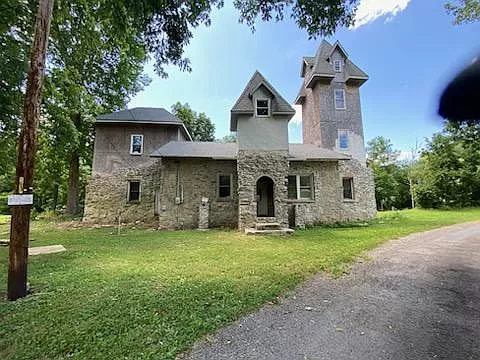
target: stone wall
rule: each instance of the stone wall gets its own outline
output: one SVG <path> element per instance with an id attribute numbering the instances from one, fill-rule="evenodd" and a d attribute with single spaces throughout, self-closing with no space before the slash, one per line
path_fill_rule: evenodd
<path id="1" fill-rule="evenodd" d="M 292 162 L 290 165 L 289 175 L 313 175 L 314 181 L 314 200 L 288 200 L 290 212 L 294 211 L 295 226 L 300 226 L 311 225 L 321 223 L 333 223 L 343 221 L 361 220 L 375 216 L 375 204 L 373 178 L 370 169 L 365 168 L 357 160 L 347 160 L 349 161 L 331 162 Z M 354 200 L 343 200 L 342 177 L 352 177 L 354 184 Z"/>
<path id="2" fill-rule="evenodd" d="M 163 158 L 161 174 L 158 224 L 160 228 L 179 229 L 205 227 L 206 221 L 199 223 L 199 215 L 202 198 L 208 199 L 209 217 L 208 226 L 212 228 L 219 227 L 226 227 L 235 228 L 237 224 L 238 213 L 237 178 L 236 162 L 231 160 L 182 159 L 176 160 Z M 220 174 L 224 175 L 231 174 L 231 196 L 227 198 L 220 198 L 218 192 L 218 178 Z"/>
<path id="3" fill-rule="evenodd" d="M 238 228 L 242 230 L 248 227 L 254 227 L 257 222 L 257 210 L 256 191 L 257 181 L 261 176 L 266 176 L 272 179 L 274 184 L 274 221 L 285 227 L 288 227 L 287 187 L 286 176 L 288 172 L 289 165 L 288 160 L 288 151 L 246 151 L 240 150 L 237 156 L 238 190 L 239 207 L 238 214 Z M 260 222 L 265 222 L 273 219 L 260 218 Z"/>
<path id="4" fill-rule="evenodd" d="M 358 220 L 371 218 L 375 216 L 376 212 L 375 190 L 374 179 L 372 170 L 366 167 L 358 161 L 351 159 L 353 160 L 339 162 L 339 171 L 341 177 L 352 177 L 354 185 L 354 200 L 343 200 L 343 214 L 341 220 L 344 221 Z"/>
<path id="5" fill-rule="evenodd" d="M 87 182 L 86 191 L 84 217 L 84 221 L 101 224 L 114 224 L 118 222 L 118 216 L 123 223 L 140 223 L 146 225 L 155 225 L 158 221 L 155 215 L 155 191 L 158 187 L 160 176 L 159 168 L 160 161 L 150 166 L 133 169 L 118 169 L 110 174 L 93 174 Z M 139 201 L 128 201 L 128 181 L 140 181 L 140 197 Z"/>

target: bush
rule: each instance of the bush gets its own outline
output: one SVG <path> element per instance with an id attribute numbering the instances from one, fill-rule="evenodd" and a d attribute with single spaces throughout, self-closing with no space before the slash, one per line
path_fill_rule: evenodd
<path id="1" fill-rule="evenodd" d="M 10 213 L 10 208 L 7 203 L 8 201 L 8 193 L 0 193 L 0 214 L 9 215 Z"/>

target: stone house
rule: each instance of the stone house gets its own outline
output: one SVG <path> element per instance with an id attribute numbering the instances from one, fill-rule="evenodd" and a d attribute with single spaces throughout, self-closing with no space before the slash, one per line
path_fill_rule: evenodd
<path id="1" fill-rule="evenodd" d="M 141 222 L 161 228 L 192 228 L 229 227 L 241 230 L 281 228 L 370 218 L 375 215 L 374 183 L 372 173 L 366 166 L 359 88 L 369 77 L 352 62 L 340 43 L 331 44 L 323 41 L 314 57 L 303 57 L 300 72 L 303 82 L 295 103 L 302 105 L 304 144 L 288 144 L 288 123 L 295 113 L 293 108 L 259 72 L 255 72 L 231 110 L 230 129 L 237 133 L 237 142 L 228 144 L 199 142 L 193 142 L 182 122 L 164 109 L 138 108 L 101 116 L 97 119 L 92 176 L 87 185 L 84 220 L 110 224 L 120 217 L 122 222 Z"/>

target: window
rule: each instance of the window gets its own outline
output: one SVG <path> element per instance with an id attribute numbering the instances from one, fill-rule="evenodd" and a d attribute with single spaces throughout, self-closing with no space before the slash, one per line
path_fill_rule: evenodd
<path id="1" fill-rule="evenodd" d="M 349 148 L 349 131 L 344 130 L 340 130 L 338 133 L 338 145 L 340 150 L 348 150 Z"/>
<path id="2" fill-rule="evenodd" d="M 345 91 L 342 89 L 336 89 L 334 90 L 335 104 L 335 109 L 345 109 Z"/>
<path id="3" fill-rule="evenodd" d="M 143 135 L 131 135 L 131 141 L 130 150 L 130 154 L 135 155 L 141 155 L 143 152 Z"/>
<path id="4" fill-rule="evenodd" d="M 349 200 L 353 200 L 354 198 L 353 178 L 344 178 L 342 179 L 343 187 L 343 198 Z"/>
<path id="5" fill-rule="evenodd" d="M 270 99 L 256 99 L 256 115 L 262 117 L 268 117 L 270 114 Z"/>
<path id="6" fill-rule="evenodd" d="M 334 70 L 335 72 L 339 72 L 343 71 L 341 69 L 341 61 L 339 60 L 335 60 L 334 63 Z"/>
<path id="7" fill-rule="evenodd" d="M 218 194 L 219 198 L 227 198 L 231 196 L 231 175 L 229 174 L 221 174 L 218 179 L 218 183 L 219 187 L 218 190 Z"/>
<path id="8" fill-rule="evenodd" d="M 313 191 L 312 182 L 313 176 L 309 175 L 304 176 L 298 175 L 289 175 L 288 178 L 288 199 L 313 199 Z"/>
<path id="9" fill-rule="evenodd" d="M 140 199 L 140 182 L 138 181 L 129 181 L 128 184 L 128 201 L 139 201 Z"/>

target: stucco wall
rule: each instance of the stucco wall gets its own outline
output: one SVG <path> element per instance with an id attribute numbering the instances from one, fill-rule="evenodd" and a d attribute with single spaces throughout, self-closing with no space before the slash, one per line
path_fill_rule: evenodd
<path id="1" fill-rule="evenodd" d="M 92 169 L 92 174 L 107 174 L 112 173 L 116 170 L 124 168 L 132 169 L 153 164 L 156 160 L 148 156 L 157 148 L 173 140 L 186 140 L 184 136 L 183 131 L 179 131 L 179 126 L 172 125 L 122 124 L 101 124 L 96 124 L 96 132 L 94 148 L 94 155 Z M 130 155 L 131 134 L 143 135 L 144 146 L 142 155 Z"/>
<path id="2" fill-rule="evenodd" d="M 237 129 L 237 143 L 240 150 L 288 150 L 288 121 L 290 117 L 276 115 L 274 118 L 271 113 L 269 117 L 256 117 L 254 111 L 254 116 L 246 115 L 239 115 Z M 252 95 L 253 103 L 256 104 L 256 99 L 270 99 L 272 102 L 272 94 L 261 85 Z"/>

